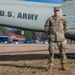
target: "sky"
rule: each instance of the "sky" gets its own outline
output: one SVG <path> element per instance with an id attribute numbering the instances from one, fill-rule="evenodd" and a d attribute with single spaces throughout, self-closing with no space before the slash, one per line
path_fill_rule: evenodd
<path id="1" fill-rule="evenodd" d="M 30 1 L 37 2 L 41 2 L 52 3 L 60 3 L 64 0 L 22 0 L 25 1 Z"/>

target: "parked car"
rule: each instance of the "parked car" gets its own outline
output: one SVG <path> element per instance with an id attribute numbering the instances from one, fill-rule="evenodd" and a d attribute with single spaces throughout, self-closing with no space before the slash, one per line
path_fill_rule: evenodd
<path id="1" fill-rule="evenodd" d="M 11 40 L 9 36 L 0 36 L 0 43 L 11 43 Z"/>
<path id="2" fill-rule="evenodd" d="M 44 44 L 48 44 L 48 40 L 46 40 L 45 39 Z"/>
<path id="3" fill-rule="evenodd" d="M 21 42 L 21 40 L 17 39 L 13 39 L 12 42 L 14 44 L 20 44 Z"/>
<path id="4" fill-rule="evenodd" d="M 31 38 L 25 38 L 24 43 L 34 43 L 34 40 Z"/>
<path id="5" fill-rule="evenodd" d="M 50 40 L 48 39 L 46 40 L 44 40 L 44 44 L 49 44 L 50 42 Z"/>

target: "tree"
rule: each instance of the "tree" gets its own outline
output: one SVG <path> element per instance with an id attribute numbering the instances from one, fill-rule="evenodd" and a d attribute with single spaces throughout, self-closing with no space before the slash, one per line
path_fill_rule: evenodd
<path id="1" fill-rule="evenodd" d="M 24 36 L 27 37 L 32 38 L 32 32 L 30 31 L 24 31 Z"/>
<path id="2" fill-rule="evenodd" d="M 41 36 L 42 38 L 41 39 L 43 40 L 50 39 L 50 36 L 46 33 L 42 32 Z"/>
<path id="3" fill-rule="evenodd" d="M 3 36 L 7 35 L 7 29 L 6 31 L 5 27 L 0 26 L 0 35 Z"/>
<path id="4" fill-rule="evenodd" d="M 21 29 L 13 29 L 13 32 L 16 34 L 21 35 Z"/>

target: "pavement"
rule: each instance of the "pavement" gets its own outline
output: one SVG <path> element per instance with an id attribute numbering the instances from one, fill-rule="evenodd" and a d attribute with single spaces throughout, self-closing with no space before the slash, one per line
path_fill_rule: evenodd
<path id="1" fill-rule="evenodd" d="M 41 54 L 48 55 L 49 54 L 48 49 L 48 44 L 0 44 L 0 55 L 17 55 L 22 54 L 20 55 L 25 54 Z M 66 53 L 68 56 L 68 53 L 71 57 L 73 55 L 75 58 L 75 44 L 69 45 L 71 44 L 66 44 L 65 48 L 66 46 Z M 58 54 L 59 52 L 58 48 L 56 48 L 55 53 Z"/>

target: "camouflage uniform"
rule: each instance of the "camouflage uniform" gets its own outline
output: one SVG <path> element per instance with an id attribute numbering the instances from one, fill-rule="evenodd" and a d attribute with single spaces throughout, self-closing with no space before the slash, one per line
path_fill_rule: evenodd
<path id="1" fill-rule="evenodd" d="M 45 31 L 50 35 L 50 39 L 49 48 L 50 58 L 49 65 L 53 65 L 54 55 L 54 51 L 56 44 L 57 44 L 61 57 L 61 63 L 66 63 L 66 57 L 64 45 L 64 35 L 65 31 L 69 28 L 68 27 L 67 23 L 63 16 L 59 16 L 57 17 L 53 15 L 52 17 L 48 18 L 45 24 Z"/>

